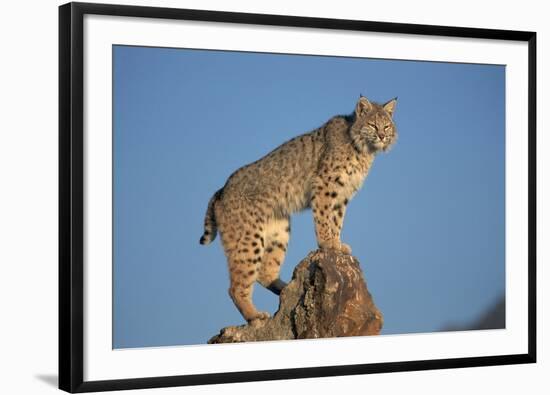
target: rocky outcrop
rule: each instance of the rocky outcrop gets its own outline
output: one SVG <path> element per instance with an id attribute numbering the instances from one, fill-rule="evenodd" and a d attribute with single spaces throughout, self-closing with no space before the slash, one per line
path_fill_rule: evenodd
<path id="1" fill-rule="evenodd" d="M 379 334 L 383 323 L 382 314 L 375 305 L 369 292 L 358 261 L 353 257 L 333 250 L 318 250 L 311 253 L 295 268 L 292 279 L 281 293 L 279 308 L 273 317 L 250 325 L 230 326 L 222 329 L 219 334 L 211 338 L 208 343 L 227 343 L 257 341 L 322 338 L 373 335 Z"/>

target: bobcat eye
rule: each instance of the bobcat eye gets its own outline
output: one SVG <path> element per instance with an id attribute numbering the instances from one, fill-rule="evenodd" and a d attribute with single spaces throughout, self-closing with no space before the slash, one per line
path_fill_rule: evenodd
<path id="1" fill-rule="evenodd" d="M 388 131 L 391 127 L 391 125 L 387 125 L 384 127 L 384 131 Z"/>
<path id="2" fill-rule="evenodd" d="M 372 128 L 376 129 L 376 124 L 375 124 L 371 122 L 367 123 L 368 126 Z"/>

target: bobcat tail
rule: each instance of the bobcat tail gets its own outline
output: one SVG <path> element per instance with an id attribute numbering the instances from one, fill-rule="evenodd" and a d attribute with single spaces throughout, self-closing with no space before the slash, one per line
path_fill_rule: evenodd
<path id="1" fill-rule="evenodd" d="M 217 232 L 217 227 L 214 209 L 215 204 L 220 197 L 223 190 L 223 188 L 215 193 L 211 198 L 208 205 L 204 221 L 204 232 L 200 239 L 200 244 L 205 245 L 211 243 L 215 239 Z"/>

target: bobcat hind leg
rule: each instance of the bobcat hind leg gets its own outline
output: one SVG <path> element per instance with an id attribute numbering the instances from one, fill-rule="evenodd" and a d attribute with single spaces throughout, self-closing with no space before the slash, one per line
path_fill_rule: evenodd
<path id="1" fill-rule="evenodd" d="M 258 281 L 266 288 L 278 295 L 287 284 L 279 278 L 280 270 L 285 258 L 290 234 L 290 223 L 288 218 L 271 220 L 266 226 L 265 248 L 258 276 Z"/>
<path id="2" fill-rule="evenodd" d="M 257 223 L 253 211 L 236 209 L 229 213 L 218 210 L 216 214 L 219 224 L 219 229 L 228 264 L 230 284 L 229 294 L 235 305 L 245 320 L 249 322 L 269 318 L 269 313 L 258 311 L 252 302 L 253 287 L 258 278 L 260 264 L 264 253 L 263 240 L 264 230 L 260 219 Z"/>

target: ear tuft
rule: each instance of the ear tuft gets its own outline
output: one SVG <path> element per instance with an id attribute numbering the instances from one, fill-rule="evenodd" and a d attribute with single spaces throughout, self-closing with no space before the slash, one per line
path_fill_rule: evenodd
<path id="1" fill-rule="evenodd" d="M 365 97 L 361 95 L 356 105 L 356 110 L 355 108 L 356 115 L 361 115 L 359 114 L 365 113 L 372 109 L 372 105 L 369 100 Z"/>
<path id="2" fill-rule="evenodd" d="M 389 113 L 390 116 L 393 116 L 393 112 L 394 113 L 397 101 L 397 97 L 394 98 L 383 105 L 384 110 Z"/>

